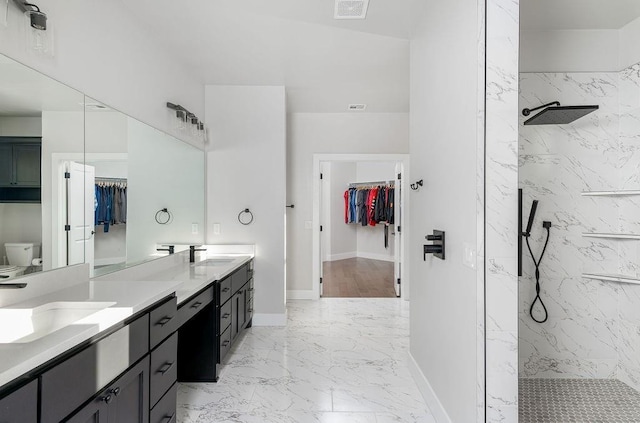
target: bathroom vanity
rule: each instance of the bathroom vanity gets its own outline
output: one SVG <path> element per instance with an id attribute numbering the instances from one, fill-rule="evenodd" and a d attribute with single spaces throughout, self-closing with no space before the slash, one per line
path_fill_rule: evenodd
<path id="1" fill-rule="evenodd" d="M 101 279 L 79 284 L 45 295 L 0 308 L 0 317 L 30 320 L 36 313 L 49 313 L 49 317 L 64 319 L 82 318 L 62 327 L 36 326 L 26 335 L 12 341 L 9 335 L 1 333 L 0 354 L 0 414 L 2 423 L 105 422 L 128 422 L 175 423 L 177 381 L 217 381 L 223 358 L 245 328 L 250 327 L 253 314 L 253 253 L 231 256 L 212 255 L 196 263 L 175 263 L 179 258 L 167 258 L 168 266 L 158 273 L 147 272 L 125 281 Z M 133 267 L 128 275 L 141 271 Z"/>

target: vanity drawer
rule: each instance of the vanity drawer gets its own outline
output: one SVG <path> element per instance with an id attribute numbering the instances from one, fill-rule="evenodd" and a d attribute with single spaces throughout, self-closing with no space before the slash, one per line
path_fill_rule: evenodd
<path id="1" fill-rule="evenodd" d="M 176 423 L 177 393 L 177 383 L 175 383 L 150 412 L 150 423 Z"/>
<path id="2" fill-rule="evenodd" d="M 228 328 L 231 323 L 232 319 L 232 301 L 228 301 L 219 309 L 220 315 L 220 326 L 217 332 L 218 335 L 224 332 Z"/>
<path id="3" fill-rule="evenodd" d="M 160 342 L 178 329 L 177 308 L 177 299 L 174 297 L 150 312 L 150 348 L 152 349 L 160 343 Z"/>
<path id="4" fill-rule="evenodd" d="M 199 312 L 206 306 L 213 301 L 213 287 L 210 287 L 195 297 L 185 303 L 182 304 L 178 310 L 178 326 L 180 327 L 194 316 Z"/>
<path id="5" fill-rule="evenodd" d="M 220 352 L 218 361 L 220 364 L 227 354 L 231 347 L 231 327 L 228 327 L 224 332 L 219 338 L 219 350 Z"/>
<path id="6" fill-rule="evenodd" d="M 155 350 L 151 352 L 150 379 L 150 405 L 154 405 L 174 383 L 177 379 L 177 356 L 178 336 L 175 332 L 171 337 L 164 342 Z"/>
<path id="7" fill-rule="evenodd" d="M 231 296 L 232 295 L 231 288 L 231 277 L 227 277 L 218 283 L 219 290 L 220 294 L 220 300 L 219 304 L 221 305 L 225 303 Z"/>
<path id="8" fill-rule="evenodd" d="M 231 275 L 232 281 L 232 292 L 234 293 L 241 289 L 249 279 L 248 274 L 248 266 L 245 264 L 239 269 Z"/>

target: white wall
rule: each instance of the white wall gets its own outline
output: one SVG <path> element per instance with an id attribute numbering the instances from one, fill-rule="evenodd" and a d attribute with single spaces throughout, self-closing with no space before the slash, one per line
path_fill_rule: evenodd
<path id="1" fill-rule="evenodd" d="M 620 71 L 640 61 L 640 46 L 637 41 L 640 36 L 640 16 L 619 29 L 581 30 L 522 30 L 520 42 L 520 72 L 615 72 Z"/>
<path id="2" fill-rule="evenodd" d="M 358 227 L 354 224 L 345 224 L 344 213 L 344 193 L 350 183 L 357 180 L 356 163 L 350 162 L 327 162 L 328 171 L 322 173 L 327 175 L 328 179 L 323 182 L 323 187 L 329 187 L 325 190 L 329 193 L 327 200 L 323 202 L 323 207 L 326 203 L 329 208 L 329 220 L 322 219 L 322 224 L 328 223 L 326 232 L 330 234 L 329 243 L 326 261 L 338 260 L 356 257 L 358 249 L 357 234 Z"/>
<path id="3" fill-rule="evenodd" d="M 424 186 L 418 192 L 411 192 L 409 257 L 411 281 L 411 356 L 427 380 L 418 380 L 427 396 L 428 403 L 441 415 L 446 412 L 453 422 L 474 422 L 477 414 L 477 371 L 477 276 L 476 271 L 462 264 L 464 242 L 475 246 L 478 234 L 476 207 L 477 184 L 478 96 L 484 87 L 479 87 L 479 71 L 484 65 L 478 58 L 481 33 L 477 27 L 481 16 L 476 0 L 456 1 L 441 0 L 431 2 L 411 43 L 411 180 L 424 179 Z M 443 261 L 430 255 L 423 261 L 424 237 L 435 229 L 446 230 L 447 259 Z M 439 401 L 441 407 L 433 406 Z"/>
<path id="4" fill-rule="evenodd" d="M 603 72 L 619 70 L 619 35 L 617 30 L 547 30 L 543 31 L 523 30 L 521 34 L 520 55 L 520 72 L 539 72 L 550 71 L 563 72 L 598 71 Z"/>
<path id="5" fill-rule="evenodd" d="M 14 117 L 4 116 L 0 118 L 0 136 L 15 136 L 36 137 L 40 137 L 42 134 L 42 117 Z"/>
<path id="6" fill-rule="evenodd" d="M 128 174 L 127 197 L 127 262 L 135 262 L 147 259 L 151 255 L 156 253 L 156 244 L 169 243 L 199 244 L 203 242 L 205 199 L 205 169 L 204 156 L 202 151 L 134 119 L 128 118 Z M 166 207 L 173 216 L 169 224 L 158 224 L 155 220 L 156 211 Z M 192 224 L 198 225 L 198 233 L 192 233 Z"/>
<path id="7" fill-rule="evenodd" d="M 409 153 L 409 115 L 404 113 L 357 113 L 317 114 L 297 113 L 288 115 L 287 150 L 287 204 L 296 204 L 295 209 L 287 213 L 287 290 L 308 292 L 312 291 L 312 236 L 311 223 L 313 215 L 312 178 L 317 176 L 312 174 L 313 160 L 313 153 L 388 154 Z"/>
<path id="8" fill-rule="evenodd" d="M 149 34 L 144 31 L 139 23 L 120 2 L 107 2 L 96 0 L 42 0 L 37 4 L 49 17 L 55 32 L 55 57 L 51 59 L 37 57 L 28 52 L 24 46 L 23 17 L 15 5 L 11 4 L 8 28 L 0 28 L 0 53 L 4 54 L 157 128 L 169 131 L 169 112 L 165 105 L 167 101 L 181 104 L 199 116 L 204 114 L 203 82 L 191 73 L 190 69 L 172 55 Z"/>
<path id="9" fill-rule="evenodd" d="M 255 306 L 254 325 L 285 324 L 285 212 L 286 166 L 286 116 L 284 87 L 207 86 L 205 90 L 206 106 L 206 119 L 211 129 L 210 140 L 207 155 L 207 244 L 256 244 L 255 268 Z M 238 220 L 238 213 L 248 207 L 254 215 L 254 223 L 244 226 Z M 214 233 L 213 224 L 220 224 L 220 235 Z M 297 203 L 293 213 L 298 213 Z"/>
<path id="10" fill-rule="evenodd" d="M 61 170 L 59 166 L 63 160 L 72 160 L 80 162 L 84 159 L 84 115 L 83 111 L 73 112 L 57 112 L 43 111 L 42 116 L 42 216 L 42 248 L 43 270 L 49 270 L 66 264 L 58 261 L 58 242 L 59 226 L 62 222 L 60 213 L 62 205 L 61 188 L 59 183 L 61 178 Z M 84 98 L 78 93 L 78 99 L 81 103 Z"/>

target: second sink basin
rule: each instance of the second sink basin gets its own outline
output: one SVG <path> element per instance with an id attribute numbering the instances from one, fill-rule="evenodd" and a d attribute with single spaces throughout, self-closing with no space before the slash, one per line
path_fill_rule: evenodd
<path id="1" fill-rule="evenodd" d="M 74 324 L 81 324 L 83 319 L 115 304 L 114 302 L 51 302 L 32 308 L 8 308 L 0 309 L 0 321 L 11 323 L 0 328 L 0 343 L 25 343 L 32 342 L 67 326 Z"/>
<path id="2" fill-rule="evenodd" d="M 235 258 L 215 258 L 213 259 L 208 259 L 198 263 L 198 265 L 211 266 L 221 266 L 229 264 L 236 260 Z"/>

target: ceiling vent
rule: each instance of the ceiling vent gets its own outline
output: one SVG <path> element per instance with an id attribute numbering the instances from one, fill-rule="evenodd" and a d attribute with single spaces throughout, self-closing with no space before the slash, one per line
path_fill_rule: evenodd
<path id="1" fill-rule="evenodd" d="M 348 109 L 348 110 L 353 111 L 362 111 L 366 109 L 366 104 L 349 104 Z"/>
<path id="2" fill-rule="evenodd" d="M 336 0 L 335 3 L 334 19 L 365 19 L 369 3 L 369 0 Z"/>

